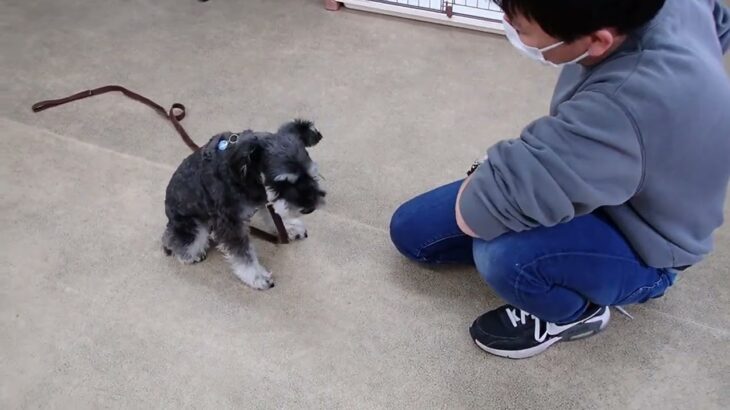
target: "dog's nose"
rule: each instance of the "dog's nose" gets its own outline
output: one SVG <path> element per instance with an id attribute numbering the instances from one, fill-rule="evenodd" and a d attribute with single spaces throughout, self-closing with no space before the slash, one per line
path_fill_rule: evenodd
<path id="1" fill-rule="evenodd" d="M 314 210 L 314 208 L 306 208 L 301 210 L 301 213 L 306 215 L 307 214 L 311 214 Z"/>

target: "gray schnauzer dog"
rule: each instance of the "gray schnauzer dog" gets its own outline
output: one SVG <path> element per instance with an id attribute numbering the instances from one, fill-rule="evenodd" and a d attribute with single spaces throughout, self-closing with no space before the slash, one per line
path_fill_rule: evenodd
<path id="1" fill-rule="evenodd" d="M 235 275 L 252 288 L 264 290 L 274 286 L 271 273 L 259 263 L 249 237 L 249 226 L 253 216 L 270 201 L 282 219 L 291 240 L 307 238 L 307 232 L 298 216 L 311 213 L 324 203 L 325 192 L 319 186 L 319 171 L 305 148 L 315 146 L 323 137 L 310 121 L 295 120 L 281 126 L 276 133 L 245 131 L 238 133 L 225 132 L 214 136 L 207 144 L 184 160 L 173 175 L 166 190 L 165 209 L 168 222 L 162 241 L 165 254 L 175 256 L 184 264 L 196 263 L 205 259 L 211 238 L 231 262 Z M 273 222 L 265 212 L 259 212 L 267 230 L 276 232 Z"/>

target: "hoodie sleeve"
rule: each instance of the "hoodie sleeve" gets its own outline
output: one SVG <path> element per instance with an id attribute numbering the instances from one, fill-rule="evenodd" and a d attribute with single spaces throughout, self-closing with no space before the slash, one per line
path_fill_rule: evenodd
<path id="1" fill-rule="evenodd" d="M 723 52 L 727 52 L 730 47 L 730 8 L 722 4 L 721 0 L 715 0 L 713 13 L 715 20 L 716 28 L 720 42 L 722 46 Z"/>
<path id="2" fill-rule="evenodd" d="M 634 195 L 640 185 L 643 174 L 643 151 L 638 129 L 628 111 L 609 96 L 602 93 L 586 91 L 559 105 L 554 116 L 544 117 L 530 124 L 518 139 L 502 141 L 488 150 L 488 158 L 467 181 L 458 204 L 464 222 L 481 238 L 489 240 L 509 231 L 522 231 L 541 226 L 551 226 L 568 221 L 577 216 L 587 214 L 602 206 L 623 204 Z"/>

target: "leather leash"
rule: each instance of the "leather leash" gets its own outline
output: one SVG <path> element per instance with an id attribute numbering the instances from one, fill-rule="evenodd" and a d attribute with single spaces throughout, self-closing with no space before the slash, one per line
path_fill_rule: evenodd
<path id="1" fill-rule="evenodd" d="M 97 88 L 83 91 L 64 98 L 40 101 L 32 105 L 33 112 L 38 112 L 74 101 L 110 92 L 120 92 L 131 99 L 139 102 L 151 108 L 170 121 L 181 137 L 184 143 L 193 151 L 201 149 L 190 137 L 179 122 L 186 117 L 186 109 L 184 105 L 179 103 L 174 103 L 168 111 L 160 105 L 149 99 L 124 87 L 117 85 L 108 85 Z M 257 228 L 250 226 L 251 233 L 263 239 L 273 243 L 289 243 L 288 234 L 281 218 L 275 211 L 271 204 L 267 204 L 267 208 L 274 223 L 277 230 L 278 236 L 269 233 Z"/>

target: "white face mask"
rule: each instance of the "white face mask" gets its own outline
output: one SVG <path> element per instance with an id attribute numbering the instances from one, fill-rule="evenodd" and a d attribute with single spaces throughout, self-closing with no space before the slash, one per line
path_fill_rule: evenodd
<path id="1" fill-rule="evenodd" d="M 529 58 L 537 61 L 545 65 L 549 65 L 555 67 L 560 67 L 565 65 L 577 63 L 588 57 L 589 53 L 587 51 L 577 58 L 568 62 L 557 64 L 545 59 L 545 58 L 543 53 L 563 45 L 565 42 L 561 41 L 549 46 L 542 48 L 538 48 L 525 45 L 520 38 L 517 31 L 507 20 L 503 18 L 503 24 L 505 33 L 510 43 L 522 54 Z"/>

